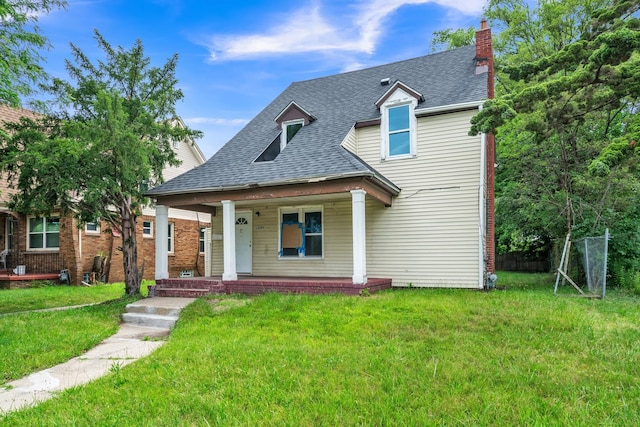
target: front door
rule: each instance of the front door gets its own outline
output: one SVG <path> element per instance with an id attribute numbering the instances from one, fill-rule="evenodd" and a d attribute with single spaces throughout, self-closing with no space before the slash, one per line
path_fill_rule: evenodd
<path id="1" fill-rule="evenodd" d="M 252 274 L 252 211 L 242 211 L 236 213 L 235 229 L 236 263 L 236 269 L 237 273 Z"/>

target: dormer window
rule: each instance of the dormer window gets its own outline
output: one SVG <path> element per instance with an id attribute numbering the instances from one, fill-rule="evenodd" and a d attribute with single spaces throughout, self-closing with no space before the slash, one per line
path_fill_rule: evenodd
<path id="1" fill-rule="evenodd" d="M 410 105 L 402 105 L 400 106 L 387 108 L 386 112 L 388 115 L 388 149 L 390 157 L 396 156 L 409 155 L 411 154 L 411 137 L 410 114 Z"/>
<path id="2" fill-rule="evenodd" d="M 281 144 L 281 152 L 296 134 L 304 125 L 304 120 L 294 120 L 282 123 Z"/>
<path id="3" fill-rule="evenodd" d="M 376 103 L 381 113 L 381 159 L 387 160 L 413 157 L 417 155 L 417 139 L 416 134 L 417 120 L 415 114 L 415 109 L 419 101 L 423 100 L 422 95 L 400 82 L 396 82 Z"/>

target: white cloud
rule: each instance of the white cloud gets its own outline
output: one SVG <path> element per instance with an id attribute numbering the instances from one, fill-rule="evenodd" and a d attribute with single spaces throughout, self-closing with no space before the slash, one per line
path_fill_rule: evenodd
<path id="1" fill-rule="evenodd" d="M 200 117 L 193 117 L 191 118 L 184 118 L 183 121 L 188 124 L 212 124 L 222 126 L 242 126 L 248 123 L 250 121 L 246 119 L 230 119 L 222 118 Z"/>
<path id="2" fill-rule="evenodd" d="M 330 17 L 334 22 L 330 22 L 321 14 L 319 6 L 305 7 L 291 14 L 288 20 L 270 29 L 264 34 L 238 35 L 214 35 L 208 45 L 211 60 L 235 60 L 268 55 L 319 52 L 355 52 L 372 54 L 383 32 L 385 19 L 402 6 L 432 3 L 465 15 L 475 15 L 480 14 L 487 0 L 365 0 L 355 6 L 356 15 L 349 15 L 346 8 L 341 8 L 343 15 Z"/>

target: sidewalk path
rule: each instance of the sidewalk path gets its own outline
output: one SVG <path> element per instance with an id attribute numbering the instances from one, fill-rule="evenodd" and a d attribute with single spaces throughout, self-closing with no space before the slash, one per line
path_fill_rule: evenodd
<path id="1" fill-rule="evenodd" d="M 62 364 L 32 374 L 24 378 L 7 383 L 0 387 L 0 414 L 10 412 L 51 398 L 58 392 L 68 388 L 84 384 L 107 374 L 113 365 L 124 366 L 146 356 L 165 343 L 165 339 L 155 340 L 153 338 L 163 338 L 170 334 L 170 329 L 140 326 L 123 323 L 116 334 L 108 338 L 89 351 Z M 194 299 L 184 299 L 185 306 Z"/>

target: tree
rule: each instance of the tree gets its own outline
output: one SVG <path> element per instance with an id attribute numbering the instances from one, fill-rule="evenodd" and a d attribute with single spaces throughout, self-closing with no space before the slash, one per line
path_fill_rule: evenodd
<path id="1" fill-rule="evenodd" d="M 456 29 L 456 30 L 448 28 L 443 30 L 435 31 L 432 34 L 431 46 L 431 51 L 434 52 L 442 50 L 449 50 L 460 47 L 467 46 L 474 44 L 476 28 L 472 26 L 465 29 Z"/>
<path id="2" fill-rule="evenodd" d="M 637 1 L 623 0 L 612 1 L 594 0 L 541 1 L 534 7 L 521 0 L 492 0 L 485 12 L 493 28 L 500 30 L 495 42 L 498 83 L 496 99 L 485 102 L 482 112 L 473 119 L 472 133 L 495 132 L 498 140 L 497 203 L 497 220 L 503 237 L 518 231 L 525 236 L 545 236 L 558 239 L 567 231 L 577 236 L 602 232 L 605 226 L 616 228 L 613 242 L 614 261 L 622 265 L 631 261 L 634 269 L 640 268 L 638 227 L 628 226 L 638 222 L 629 216 L 639 213 L 637 195 L 640 185 L 637 169 L 638 111 L 640 96 L 640 21 L 637 17 L 640 5 Z M 626 239 L 632 239 L 633 244 L 622 247 Z M 637 248 L 631 254 L 628 247 Z"/>
<path id="3" fill-rule="evenodd" d="M 201 137 L 200 132 L 176 124 L 175 104 L 184 97 L 177 85 L 175 73 L 178 58 L 176 54 L 161 67 L 151 66 L 150 59 L 145 57 L 141 40 L 136 41 L 130 50 L 115 49 L 95 30 L 95 38 L 107 60 L 93 62 L 75 45 L 71 45 L 75 62 L 67 60 L 67 69 L 72 81 L 55 79 L 48 89 L 55 97 L 58 113 L 38 121 L 24 119 L 18 124 L 11 126 L 11 135 L 5 142 L 5 159 L 1 164 L 13 185 L 21 191 L 11 199 L 10 207 L 18 212 L 36 214 L 47 214 L 55 210 L 74 216 L 82 223 L 100 219 L 108 223 L 110 231 L 121 234 L 126 293 L 130 295 L 139 293 L 141 277 L 137 260 L 136 221 L 148 199 L 143 196 L 147 187 L 162 181 L 162 171 L 165 165 L 178 165 L 171 141 Z"/>
<path id="4" fill-rule="evenodd" d="M 49 13 L 56 9 L 66 7 L 67 2 L 63 0 L 9 0 L 0 2 L 0 102 L 16 107 L 20 104 L 20 96 L 31 94 L 34 84 L 47 74 L 39 64 L 42 59 L 41 49 L 48 47 L 48 41 L 40 32 L 36 24 L 39 15 Z"/>

